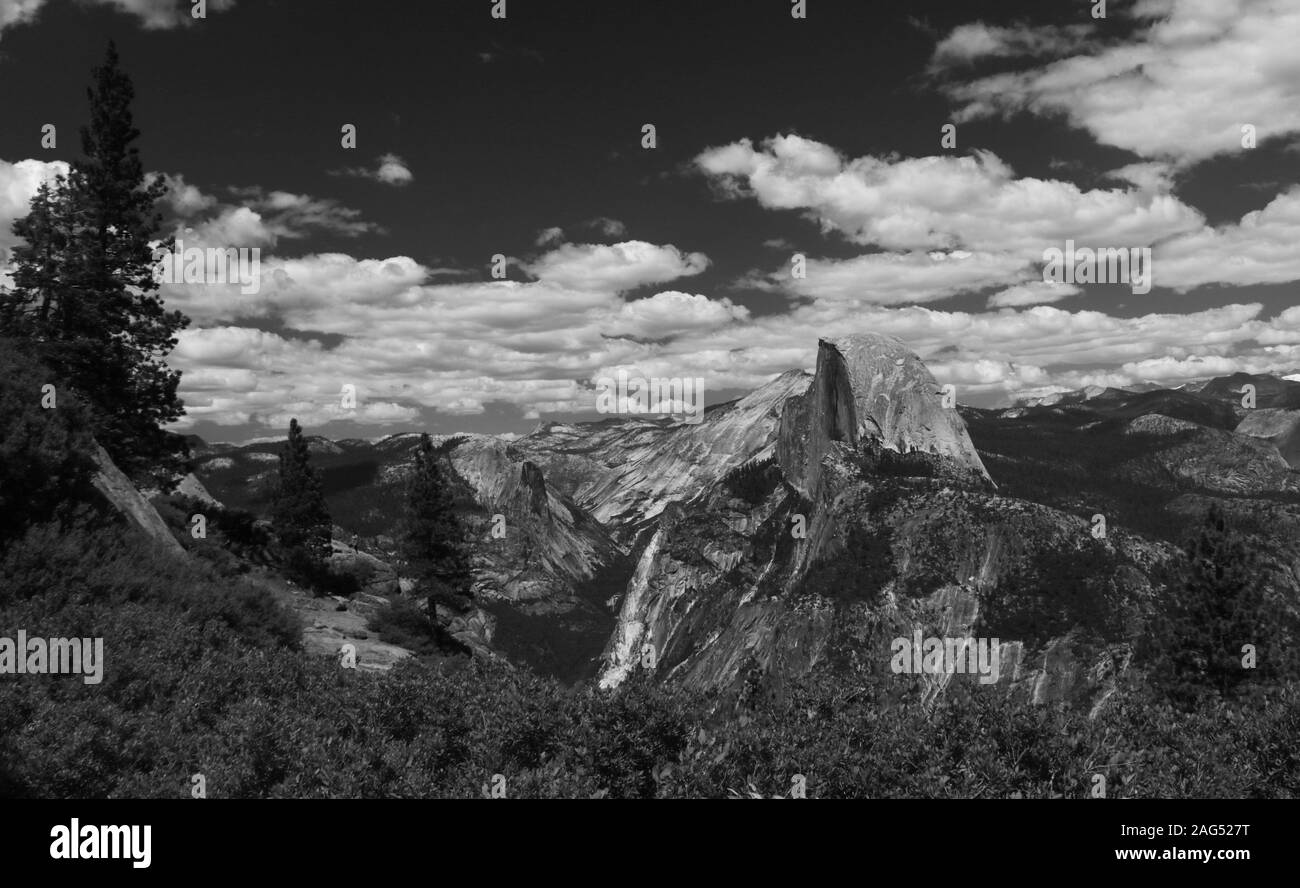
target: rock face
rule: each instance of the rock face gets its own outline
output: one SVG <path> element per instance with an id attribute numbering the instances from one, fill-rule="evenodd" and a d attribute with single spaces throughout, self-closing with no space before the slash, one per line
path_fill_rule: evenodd
<path id="1" fill-rule="evenodd" d="M 730 471 L 748 462 L 774 455 L 782 410 L 787 401 L 806 392 L 811 378 L 801 371 L 791 370 L 736 401 L 708 408 L 703 423 L 659 422 L 637 418 L 579 425 L 546 424 L 513 444 L 513 448 L 543 467 L 552 483 L 586 509 L 622 542 L 629 542 L 671 503 L 689 500 Z"/>
<path id="2" fill-rule="evenodd" d="M 114 508 L 167 550 L 183 555 L 185 551 L 173 536 L 156 510 L 113 462 L 102 446 L 96 444 L 93 456 L 96 466 L 96 471 L 92 482 L 95 487 Z"/>
<path id="3" fill-rule="evenodd" d="M 332 550 L 328 560 L 330 571 L 351 576 L 358 581 L 362 594 L 377 596 L 390 597 L 400 593 L 400 583 L 398 575 L 390 564 L 378 558 L 335 539 L 331 543 Z"/>
<path id="4" fill-rule="evenodd" d="M 1300 496 L 1300 479 L 1284 459 L 1277 441 L 1286 442 L 1284 418 L 1263 416 L 1250 427 L 1260 432 L 1274 431 L 1278 440 L 1248 432 L 1234 433 L 1156 414 L 1148 414 L 1131 421 L 1124 427 L 1124 434 L 1168 438 L 1172 440 L 1125 464 L 1125 475 L 1140 483 L 1159 484 L 1159 479 L 1172 477 L 1191 484 L 1207 492 L 1239 496 L 1251 496 L 1276 491 Z M 1261 414 L 1285 414 L 1292 411 L 1260 410 Z"/>
<path id="5" fill-rule="evenodd" d="M 176 486 L 176 493 L 191 497 L 212 506 L 221 507 L 221 503 L 212 496 L 193 473 L 187 473 Z"/>
<path id="6" fill-rule="evenodd" d="M 967 590 L 969 624 L 978 610 L 975 590 L 954 585 L 1015 559 L 1003 555 L 1016 531 L 989 532 L 991 481 L 956 409 L 943 407 L 939 386 L 919 358 L 895 338 L 870 335 L 821 341 L 816 372 L 806 386 L 785 386 L 783 398 L 769 400 L 774 438 L 755 448 L 743 474 L 723 473 L 688 500 L 668 505 L 660 514 L 621 604 L 617 628 L 606 650 L 601 685 L 614 687 L 645 662 L 646 650 L 654 649 L 658 677 L 712 691 L 733 687 L 744 670 L 753 667 L 781 679 L 802 675 L 827 656 L 838 639 L 886 618 L 918 627 L 926 609 L 908 602 L 890 607 L 887 601 L 915 582 L 908 573 L 926 575 L 924 596 Z M 911 505 L 886 511 L 880 505 L 901 498 Z M 971 539 L 948 540 L 956 528 L 968 528 Z M 1008 523 L 1024 520 L 1002 505 Z M 943 565 L 924 566 L 938 552 Z M 848 560 L 852 569 L 832 567 Z"/>
<path id="7" fill-rule="evenodd" d="M 883 447 L 898 453 L 923 452 L 948 460 L 957 469 L 991 480 L 955 408 L 942 407 L 940 387 L 918 356 L 897 339 L 876 333 L 820 341 L 816 371 L 811 387 L 802 398 L 788 400 L 782 414 L 777 458 L 791 483 L 809 499 L 816 499 L 825 458 L 837 443 L 854 450 L 866 439 L 877 439 Z"/>
<path id="8" fill-rule="evenodd" d="M 1300 469 L 1300 410 L 1271 408 L 1263 408 L 1250 411 L 1236 428 L 1238 434 L 1264 439 L 1273 444 L 1281 455 L 1292 468 Z"/>
<path id="9" fill-rule="evenodd" d="M 485 525 L 475 536 L 477 548 L 489 561 L 502 565 L 488 594 L 514 600 L 540 598 L 558 591 L 546 581 L 551 578 L 579 582 L 591 579 L 603 566 L 622 554 L 597 522 L 549 486 L 543 470 L 498 439 L 475 435 L 456 446 L 449 455 L 453 469 L 470 486 L 475 503 L 484 511 Z M 509 562 L 496 556 L 517 546 L 521 548 Z M 540 596 L 533 587 L 540 583 L 544 588 Z"/>

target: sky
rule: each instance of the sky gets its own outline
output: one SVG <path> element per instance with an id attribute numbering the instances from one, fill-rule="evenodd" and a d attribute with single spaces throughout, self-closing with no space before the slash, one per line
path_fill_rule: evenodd
<path id="1" fill-rule="evenodd" d="M 0 0 L 0 267 L 36 186 L 78 156 L 90 74 L 113 39 L 134 85 L 143 164 L 169 183 L 164 226 L 187 246 L 260 249 L 260 284 L 163 283 L 165 301 L 192 319 L 168 361 L 180 370 L 187 416 L 172 428 L 218 442 L 281 435 L 293 416 L 315 435 L 368 438 L 410 431 L 524 433 L 541 422 L 596 418 L 597 381 L 617 375 L 701 379 L 709 404 L 733 399 L 792 368 L 813 369 L 819 337 L 885 332 L 909 344 L 962 403 L 987 407 L 1086 385 L 1175 384 L 1236 372 L 1296 374 L 1300 360 L 1300 0 L 1063 0 L 881 3 L 773 0 L 665 0 L 649 3 L 505 0 L 466 0 L 416 4 L 386 0 L 208 0 L 199 19 L 190 0 Z M 1069 241 L 1082 248 L 1150 251 L 1150 283 L 1046 283 L 1046 258 Z M 42 146 L 45 125 L 55 125 L 55 147 Z"/>

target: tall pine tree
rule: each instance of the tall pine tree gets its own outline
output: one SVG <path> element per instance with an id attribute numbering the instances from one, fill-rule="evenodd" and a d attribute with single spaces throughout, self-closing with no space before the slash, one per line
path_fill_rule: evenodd
<path id="1" fill-rule="evenodd" d="M 91 408 L 95 435 L 124 470 L 136 471 L 170 461 L 174 468 L 180 438 L 165 434 L 160 427 L 185 413 L 176 392 L 180 375 L 164 363 L 189 319 L 164 308 L 154 276 L 154 246 L 162 219 L 155 206 L 167 189 L 161 179 L 148 180 L 135 143 L 140 135 L 130 110 L 135 88 L 120 67 L 116 46 L 110 43 L 104 64 L 95 69 L 90 90 L 91 122 L 80 131 L 84 157 L 75 162 L 67 178 L 46 184 L 35 198 L 30 214 L 13 225 L 24 244 L 15 250 L 15 288 L 0 301 L 0 334 L 24 337 L 38 344 L 38 351 L 64 383 L 78 392 Z M 157 242 L 166 250 L 174 246 L 169 238 Z"/>
<path id="2" fill-rule="evenodd" d="M 456 514 L 453 494 L 427 432 L 422 435 L 415 456 L 414 470 L 408 482 L 404 513 L 399 530 L 399 551 L 409 571 L 419 580 L 429 598 L 429 615 L 434 617 L 436 603 L 450 604 L 468 598 L 472 579 L 463 528 Z"/>
<path id="3" fill-rule="evenodd" d="M 291 570 L 300 576 L 314 577 L 331 551 L 332 522 L 322 491 L 319 477 L 311 464 L 308 444 L 296 419 L 292 418 L 286 443 L 279 457 L 279 477 L 272 503 L 272 524 Z"/>
<path id="4" fill-rule="evenodd" d="M 1265 574 L 1246 540 L 1233 528 L 1224 512 L 1216 505 L 1210 509 L 1198 534 L 1186 547 L 1187 563 L 1175 596 L 1155 631 L 1158 681 L 1180 702 L 1193 703 L 1207 692 L 1227 694 L 1253 678 L 1275 678 L 1284 621 L 1280 612 L 1265 597 Z M 1243 666 L 1243 645 L 1254 645 L 1257 663 L 1253 669 Z"/>
<path id="5" fill-rule="evenodd" d="M 32 201 L 29 214 L 13 223 L 13 232 L 24 241 L 13 249 L 15 288 L 0 297 L 0 329 L 6 335 L 46 343 L 45 354 L 49 359 L 59 338 L 58 332 L 66 323 L 66 313 L 72 304 L 63 287 L 64 273 L 71 264 L 72 219 L 67 177 L 59 176 L 42 183 Z"/>

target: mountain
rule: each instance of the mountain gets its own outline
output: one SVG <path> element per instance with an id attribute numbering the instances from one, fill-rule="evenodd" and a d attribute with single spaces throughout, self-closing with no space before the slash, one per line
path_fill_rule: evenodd
<path id="1" fill-rule="evenodd" d="M 1292 409 L 1264 408 L 1255 410 L 1247 415 L 1235 429 L 1238 434 L 1264 439 L 1275 447 L 1283 458 L 1292 468 L 1300 468 L 1300 410 Z"/>
<path id="2" fill-rule="evenodd" d="M 470 537 L 476 609 L 447 628 L 466 644 L 563 679 L 616 685 L 641 668 L 663 681 L 723 693 L 756 679 L 774 693 L 818 663 L 863 662 L 885 670 L 890 640 L 916 632 L 998 638 L 1008 692 L 1036 700 L 1067 699 L 1089 706 L 1105 699 L 1152 601 L 1181 562 L 1181 544 L 1212 502 L 1220 504 L 1258 545 L 1266 584 L 1295 601 L 1300 583 L 1300 475 L 1295 471 L 1297 383 L 1239 374 L 1179 389 L 1105 390 L 1002 410 L 946 407 L 939 387 L 921 359 L 896 338 L 862 335 L 821 340 L 814 373 L 790 370 L 738 400 L 710 407 L 699 424 L 622 415 L 588 423 L 545 423 L 513 441 L 479 434 L 435 438 L 453 471 L 458 507 Z M 332 512 L 348 544 L 392 564 L 395 510 L 419 435 L 406 434 L 374 441 L 309 439 Z M 198 481 L 228 506 L 264 512 L 276 466 L 277 444 L 211 445 L 193 443 Z M 1256 385 L 1257 408 L 1243 407 L 1241 388 Z M 938 694 L 952 675 L 931 683 Z"/>

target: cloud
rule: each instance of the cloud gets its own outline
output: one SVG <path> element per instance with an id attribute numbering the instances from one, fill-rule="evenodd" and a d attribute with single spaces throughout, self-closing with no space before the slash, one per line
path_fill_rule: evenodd
<path id="1" fill-rule="evenodd" d="M 0 31 L 13 25 L 25 23 L 32 21 L 43 4 L 45 0 L 0 0 Z"/>
<path id="2" fill-rule="evenodd" d="M 1174 182 L 1174 170 L 1171 164 L 1160 162 L 1144 162 L 1129 164 L 1106 173 L 1106 177 L 1129 183 L 1141 190 L 1163 193 L 1172 191 Z"/>
<path id="3" fill-rule="evenodd" d="M 225 206 L 215 215 L 199 222 L 195 225 L 177 229 L 176 236 L 190 246 L 207 247 L 273 247 L 277 241 L 277 236 L 266 224 L 261 215 L 245 206 Z"/>
<path id="4" fill-rule="evenodd" d="M 1032 281 L 1027 283 L 1014 286 L 1001 291 L 990 296 L 987 303 L 989 308 L 1021 307 L 1030 305 L 1055 303 L 1083 291 L 1080 287 L 1068 284 Z"/>
<path id="5" fill-rule="evenodd" d="M 242 208 L 257 215 L 264 232 L 263 238 L 273 244 L 280 238 L 301 239 L 315 232 L 324 232 L 346 237 L 355 237 L 369 233 L 383 233 L 379 226 L 362 220 L 360 211 L 343 205 L 331 198 L 319 198 L 277 190 L 267 191 L 257 186 L 229 189 L 241 202 L 237 205 L 223 205 L 218 217 L 232 215 Z"/>
<path id="6" fill-rule="evenodd" d="M 26 159 L 12 164 L 0 159 L 0 266 L 6 261 L 10 250 L 21 241 L 12 232 L 13 222 L 26 216 L 30 210 L 30 202 L 43 182 L 69 173 L 69 165 L 62 161 L 45 162 L 33 159 Z"/>
<path id="7" fill-rule="evenodd" d="M 761 289 L 778 290 L 817 300 L 823 306 L 833 303 L 891 305 L 928 302 L 948 298 L 963 292 L 982 289 L 1022 278 L 1033 271 L 1022 258 L 1002 253 L 972 253 L 965 251 L 914 251 L 898 253 L 871 253 L 844 260 L 807 258 L 804 278 L 794 278 L 789 264 L 761 279 L 750 278 L 743 283 Z"/>
<path id="8" fill-rule="evenodd" d="M 110 7 L 123 13 L 135 16 L 144 28 L 150 30 L 163 30 L 194 25 L 191 3 L 174 0 L 82 0 L 83 5 L 96 5 Z M 0 0 L 0 32 L 12 25 L 33 23 L 46 0 Z M 235 7 L 235 0 L 207 0 L 207 13 L 227 11 Z"/>
<path id="9" fill-rule="evenodd" d="M 1277 284 L 1300 280 L 1300 251 L 1296 246 L 1300 241 L 1300 185 L 1274 198 L 1262 209 L 1245 214 L 1238 223 L 1215 227 L 1205 227 L 1173 238 L 1155 248 L 1152 255 L 1152 274 L 1155 285 L 1185 292 L 1196 287 L 1214 283 L 1229 285 Z"/>
<path id="10" fill-rule="evenodd" d="M 169 307 L 181 310 L 200 325 L 243 318 L 279 319 L 299 328 L 352 334 L 352 307 L 379 304 L 398 306 L 420 299 L 413 290 L 425 281 L 430 271 L 408 257 L 359 260 L 345 254 L 332 253 L 290 258 L 261 256 L 261 285 L 258 293 L 243 294 L 240 284 L 162 284 L 161 292 Z M 185 246 L 242 245 L 234 238 L 215 242 L 184 235 Z"/>
<path id="11" fill-rule="evenodd" d="M 558 227 L 548 227 L 539 232 L 534 245 L 541 247 L 547 247 L 564 242 L 564 231 Z"/>
<path id="12" fill-rule="evenodd" d="M 191 10 L 192 6 L 190 2 L 177 3 L 173 0 L 90 0 L 106 6 L 110 6 L 139 18 L 146 29 L 168 29 L 192 25 L 194 21 Z M 235 6 L 235 0 L 208 0 L 206 5 L 208 13 L 227 11 Z"/>
<path id="13" fill-rule="evenodd" d="M 1002 399 L 1043 388 L 1134 383 L 1154 376 L 1174 385 L 1215 365 L 1290 372 L 1300 365 L 1300 309 L 1265 321 L 1260 304 L 1234 305 L 1185 314 L 1159 314 L 1122 318 L 1095 311 L 1068 311 L 1045 305 L 978 313 L 880 305 L 861 300 L 818 298 L 782 314 L 754 317 L 741 305 L 674 290 L 629 302 L 611 290 L 572 289 L 547 280 L 421 283 L 421 267 L 409 259 L 365 260 L 335 254 L 280 261 L 259 299 L 225 309 L 276 320 L 292 329 L 337 334 L 343 339 L 330 349 L 316 338 L 291 338 L 207 319 L 183 333 L 172 363 L 186 371 L 181 394 L 199 407 L 191 418 L 282 427 L 289 414 L 318 423 L 340 418 L 377 424 L 429 408 L 458 416 L 478 413 L 494 402 L 514 405 L 527 415 L 594 410 L 590 381 L 613 367 L 638 368 L 644 375 L 703 376 L 709 390 L 754 388 L 793 366 L 811 369 L 820 335 L 875 331 L 899 336 L 931 363 L 939 380 L 957 384 L 962 398 Z M 358 386 L 358 414 L 339 413 L 339 390 L 348 383 Z M 937 269 L 967 261 L 926 257 Z M 1142 363 L 1167 356 L 1168 366 Z"/>
<path id="14" fill-rule="evenodd" d="M 733 304 L 729 299 L 712 300 L 705 296 L 674 291 L 666 291 L 623 305 L 620 311 L 605 327 L 609 334 L 655 338 L 677 335 L 691 331 L 705 332 L 733 322 L 742 322 L 748 319 L 749 311 L 745 307 Z"/>
<path id="15" fill-rule="evenodd" d="M 1293 137 L 1300 132 L 1300 58 L 1293 50 L 1300 40 L 1300 7 L 1290 0 L 1147 0 L 1137 3 L 1130 15 L 1140 24 L 1130 39 L 1107 46 L 1098 46 L 1042 66 L 945 85 L 944 91 L 960 105 L 957 121 L 1027 112 L 1045 116 L 1062 115 L 1069 123 L 1090 133 L 1098 142 L 1131 151 L 1145 158 L 1169 160 L 1185 166 L 1213 157 L 1242 151 L 1242 124 L 1256 125 L 1260 142 L 1271 137 Z M 975 25 L 956 29 L 938 45 L 951 55 L 961 46 L 978 53 Z M 1006 52 L 1017 52 L 1014 40 L 995 44 Z"/>
<path id="16" fill-rule="evenodd" d="M 1202 227 L 1203 215 L 1172 196 L 1120 189 L 1084 190 L 1069 182 L 1018 176 L 992 152 L 980 151 L 969 157 L 937 156 L 898 159 L 867 156 L 849 160 L 827 145 L 800 137 L 781 135 L 766 140 L 757 150 L 748 139 L 701 152 L 694 163 L 723 193 L 733 197 L 751 197 L 767 209 L 800 210 L 826 233 L 837 233 L 853 243 L 895 250 L 963 249 L 984 252 L 1005 252 L 1040 261 L 1044 247 L 1071 239 L 1081 243 L 1142 245 Z"/>
<path id="17" fill-rule="evenodd" d="M 161 178 L 168 188 L 164 200 L 175 214 L 182 217 L 188 217 L 210 209 L 217 204 L 217 197 L 205 194 L 194 185 L 186 183 L 183 176 L 179 174 L 174 175 L 166 173 L 150 173 L 151 178 Z"/>
<path id="18" fill-rule="evenodd" d="M 1023 25 L 1004 27 L 975 22 L 958 26 L 936 45 L 931 62 L 931 70 L 939 70 L 958 65 L 968 65 L 976 61 L 992 57 L 1011 57 L 1053 55 L 1079 48 L 1094 29 L 1088 24 L 1064 26 L 1034 27 Z"/>
<path id="19" fill-rule="evenodd" d="M 584 225 L 597 231 L 602 235 L 609 238 L 624 237 L 627 232 L 626 224 L 618 220 L 606 217 L 597 217 L 586 221 Z"/>
<path id="20" fill-rule="evenodd" d="M 565 288 L 622 292 L 646 285 L 698 274 L 708 266 L 709 261 L 703 253 L 684 254 L 672 245 L 656 245 L 641 241 L 627 241 L 611 245 L 565 244 L 524 265 L 524 269 L 539 280 Z"/>
<path id="21" fill-rule="evenodd" d="M 1279 284 L 1300 279 L 1300 187 L 1294 187 L 1234 224 L 1210 227 L 1201 213 L 1170 193 L 1174 168 L 1163 162 L 1134 163 L 1108 173 L 1132 187 L 1084 190 L 1070 182 L 1019 177 L 994 154 L 980 151 L 969 157 L 845 158 L 831 147 L 796 136 L 776 136 L 756 148 L 747 140 L 705 150 L 694 162 L 723 193 L 735 198 L 751 198 L 768 209 L 801 211 L 826 233 L 863 246 L 887 250 L 844 260 L 809 260 L 807 279 L 794 281 L 786 269 L 744 283 L 810 297 L 886 304 L 921 303 L 1000 284 L 1013 288 L 1040 277 L 1044 249 L 1072 240 L 1080 247 L 1152 247 L 1154 285 L 1184 292 L 1205 285 Z M 1070 292 L 1015 288 L 994 297 L 990 307 L 1058 301 Z M 935 249 L 964 260 L 940 267 L 926 258 Z"/>
<path id="22" fill-rule="evenodd" d="M 199 406 L 190 419 L 281 427 L 290 414 L 317 423 L 343 418 L 380 425 L 415 409 L 471 416 L 495 402 L 514 405 L 529 416 L 594 410 L 591 381 L 612 367 L 638 368 L 644 375 L 703 376 L 708 390 L 754 388 L 791 367 L 812 368 L 820 335 L 875 331 L 897 335 L 929 361 L 941 382 L 954 382 L 962 399 L 1002 400 L 1037 389 L 1095 384 L 1128 384 L 1158 377 L 1170 385 L 1203 375 L 1211 365 L 1292 373 L 1300 363 L 1300 309 L 1264 321 L 1260 304 L 1232 305 L 1185 314 L 1153 314 L 1124 318 L 1045 305 L 978 313 L 891 306 L 818 298 L 782 314 L 753 317 L 742 306 L 676 290 L 629 301 L 609 290 L 570 289 L 548 280 L 420 283 L 421 266 L 408 259 L 368 260 L 332 255 L 283 260 L 284 279 L 264 287 L 261 304 L 226 306 L 274 319 L 292 329 L 339 334 L 337 346 L 206 319 L 184 333 L 171 361 L 183 370 L 182 397 Z M 343 415 L 338 408 L 341 385 L 357 385 L 359 413 Z M 1165 356 L 1168 364 L 1143 363 Z"/>
<path id="23" fill-rule="evenodd" d="M 414 180 L 414 176 L 406 162 L 396 154 L 388 153 L 382 155 L 377 159 L 375 169 L 360 167 L 329 171 L 331 175 L 339 175 L 364 178 L 384 184 L 396 187 L 403 187 L 409 184 Z"/>

